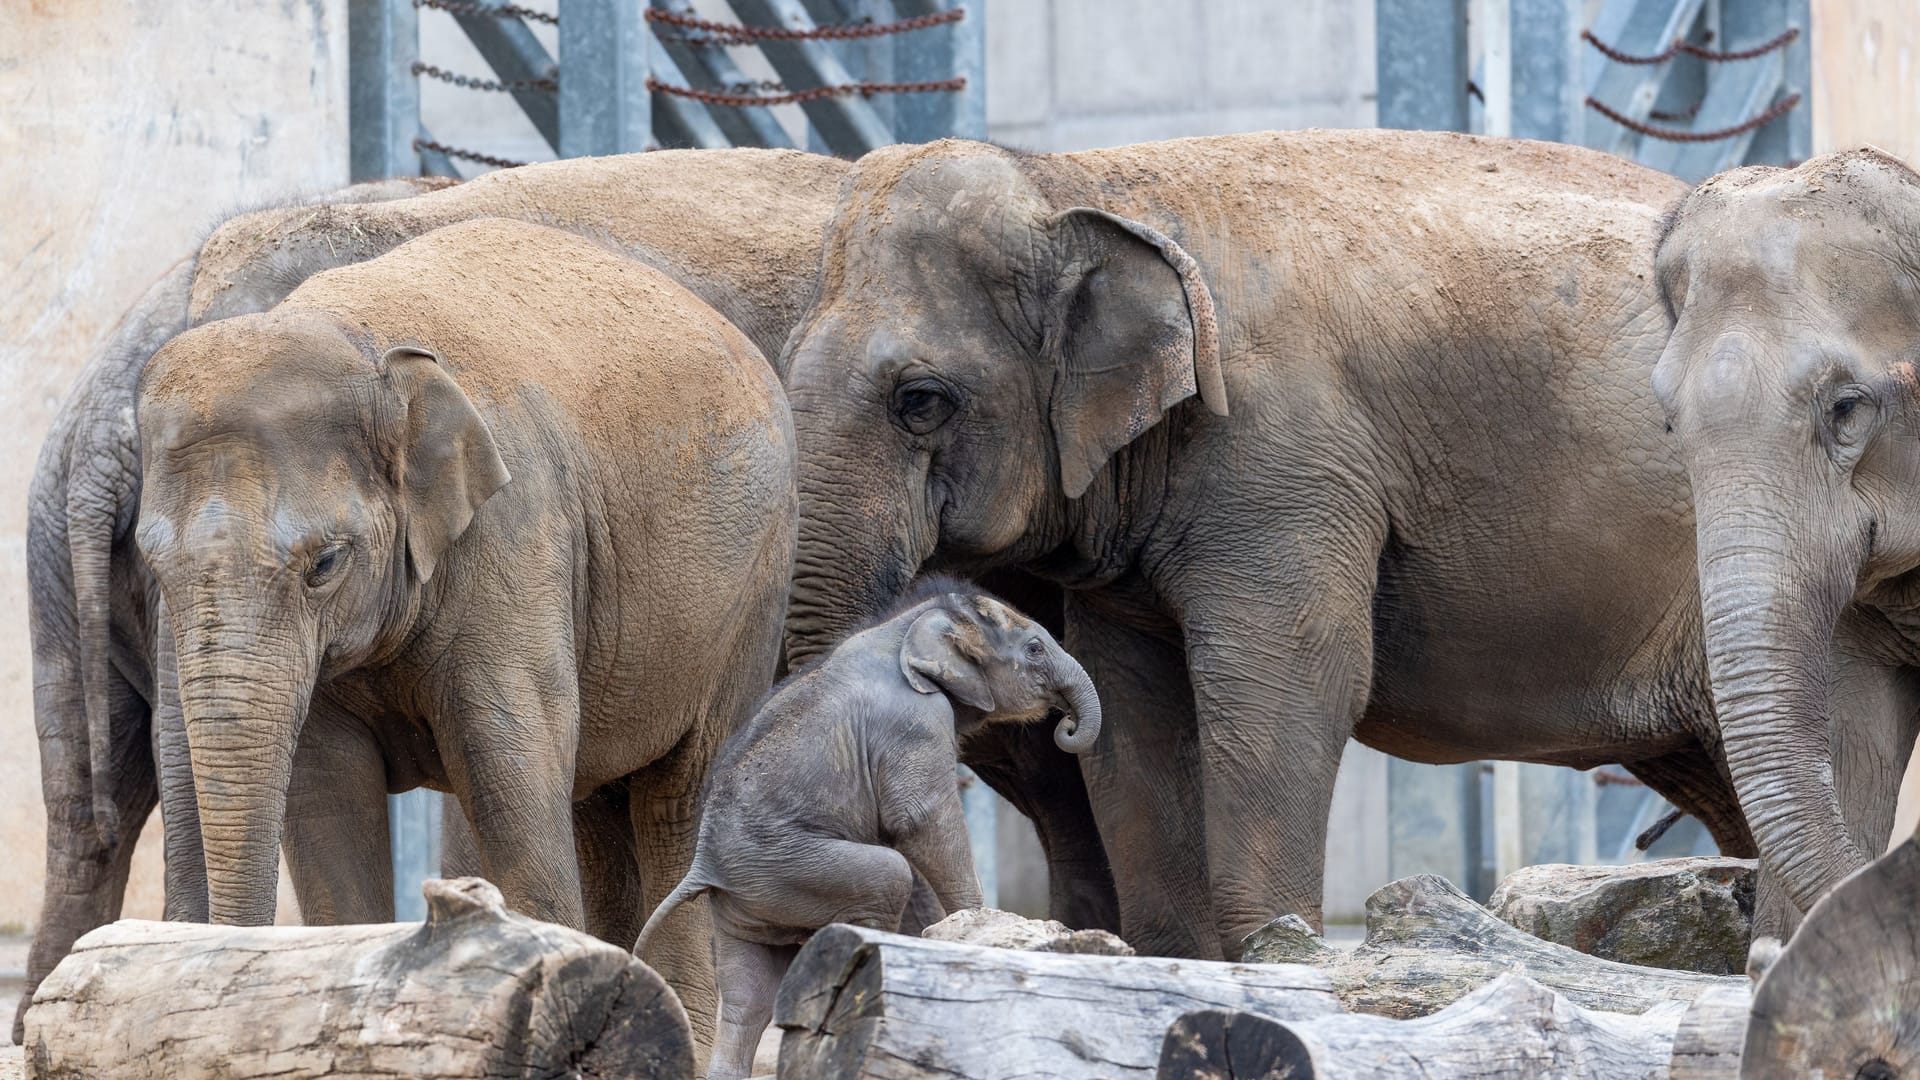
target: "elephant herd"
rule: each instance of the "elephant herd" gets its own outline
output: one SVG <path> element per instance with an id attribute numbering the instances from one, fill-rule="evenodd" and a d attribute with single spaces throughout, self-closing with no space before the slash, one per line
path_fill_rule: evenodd
<path id="1" fill-rule="evenodd" d="M 36 711 L 48 821 L 47 896 L 28 971 L 36 983 L 87 929 L 117 917 L 135 837 L 156 804 L 164 816 L 168 918 L 270 922 L 281 851 L 309 922 L 392 918 L 384 795 L 424 785 L 452 793 L 448 860 L 495 880 L 514 907 L 627 945 L 693 864 L 703 788 L 729 734 L 747 724 L 782 664 L 807 670 L 938 572 L 983 583 L 1053 630 L 1099 691 L 1101 734 L 1076 759 L 1045 725 L 990 725 L 965 734 L 960 756 L 1033 820 L 1047 855 L 1054 917 L 1117 930 L 1144 953 L 1231 959 L 1247 933 L 1283 912 L 1318 919 L 1333 777 L 1348 737 L 1417 762 L 1512 759 L 1585 767 L 1615 761 L 1706 825 L 1724 852 L 1761 858 L 1760 925 L 1780 931 L 1886 842 L 1920 707 L 1920 176 L 1872 149 L 1720 175 L 1697 188 L 1582 147 L 1436 133 L 1317 131 L 1226 136 L 1051 155 L 962 141 L 882 148 L 853 163 L 788 151 L 673 151 L 528 166 L 453 185 L 394 180 L 232 218 L 148 292 L 86 368 L 50 432 L 31 490 L 28 549 Z M 679 990 L 704 1041 L 715 1013 L 709 903 L 684 903 L 648 934 L 645 954 Z M 758 783 L 790 767 L 763 750 Z"/>

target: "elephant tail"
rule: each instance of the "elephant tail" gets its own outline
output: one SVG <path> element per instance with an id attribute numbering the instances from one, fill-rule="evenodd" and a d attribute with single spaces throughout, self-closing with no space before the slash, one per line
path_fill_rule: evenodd
<path id="1" fill-rule="evenodd" d="M 697 864 L 657 907 L 650 916 L 640 932 L 633 948 L 633 953 L 644 959 L 644 952 L 653 935 L 669 914 L 676 908 L 713 888 L 711 884 L 701 880 L 700 869 Z"/>

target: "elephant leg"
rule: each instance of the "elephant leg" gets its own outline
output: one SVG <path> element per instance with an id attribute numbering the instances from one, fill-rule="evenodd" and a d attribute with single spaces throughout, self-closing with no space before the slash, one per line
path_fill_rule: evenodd
<path id="1" fill-rule="evenodd" d="M 1120 624 L 1096 612 L 1076 594 L 1068 602 L 1066 647 L 1095 680 L 1105 713 L 1100 740 L 1078 761 L 1116 893 L 1121 935 L 1143 954 L 1217 959 L 1221 956 L 1209 897 L 1203 813 L 1192 701 L 1182 649 L 1168 637 Z"/>
<path id="2" fill-rule="evenodd" d="M 143 825 L 157 803 L 158 791 L 151 753 L 148 705 L 117 673 L 107 688 L 111 730 L 114 736 L 112 796 L 121 826 L 117 844 L 105 844 L 94 824 L 84 706 L 78 679 L 45 678 L 40 636 L 35 637 L 35 701 L 47 826 L 44 890 L 39 922 L 27 957 L 26 984 L 16 1009 L 11 1035 L 13 1042 L 24 1040 L 24 1019 L 35 989 L 82 935 L 120 917 L 133 855 Z"/>
<path id="3" fill-rule="evenodd" d="M 487 874 L 512 909 L 541 920 L 584 931 L 586 922 L 573 827 L 573 788 L 579 731 L 578 687 L 572 672 L 549 674 L 470 661 L 458 676 L 446 729 L 434 732 L 443 763 L 473 829 Z"/>
<path id="4" fill-rule="evenodd" d="M 1032 822 L 1046 859 L 1049 882 L 1049 917 L 1075 929 L 1097 928 L 1119 933 L 1121 927 L 1118 897 L 1079 761 L 1054 745 L 1051 725 L 990 725 L 967 738 L 960 757 L 978 776 Z"/>
<path id="5" fill-rule="evenodd" d="M 1724 856 L 1753 859 L 1757 853 L 1729 774 L 1717 755 L 1697 744 L 1652 758 L 1621 763 L 1630 773 L 1682 812 L 1697 818 L 1707 829 Z"/>
<path id="6" fill-rule="evenodd" d="M 162 600 L 156 613 L 155 668 L 155 699 L 152 721 L 153 754 L 158 774 L 164 846 L 164 918 L 170 921 L 205 923 L 209 921 L 206 867 L 190 753 L 180 698 L 174 640 Z"/>
<path id="7" fill-rule="evenodd" d="M 573 818 L 576 849 L 580 869 L 587 932 L 622 949 L 631 949 L 648 913 L 641 879 L 626 781 L 622 780 L 603 786 L 574 804 Z"/>
<path id="8" fill-rule="evenodd" d="M 477 840 L 458 798 L 448 794 L 441 801 L 441 850 L 440 873 L 443 878 L 471 877 L 485 877 L 485 871 Z"/>
<path id="9" fill-rule="evenodd" d="M 288 791 L 282 845 L 304 924 L 327 925 L 388 922 L 395 918 L 393 873 L 387 802 L 387 760 L 372 730 L 316 694 L 299 738 Z"/>
<path id="10" fill-rule="evenodd" d="M 772 946 L 740 939 L 722 930 L 715 934 L 713 949 L 721 979 L 720 1022 L 711 1065 L 706 1075 L 712 1080 L 732 1080 L 753 1075 L 754 1058 L 761 1038 L 771 1020 L 778 988 L 799 948 L 795 946 Z"/>
<path id="11" fill-rule="evenodd" d="M 699 726 L 671 751 L 632 776 L 630 785 L 631 834 L 635 840 L 643 903 L 637 910 L 645 919 L 690 871 L 697 842 L 700 797 L 712 751 L 703 744 Z M 719 1003 L 711 943 L 715 936 L 710 903 L 702 896 L 679 906 L 659 927 L 642 959 L 655 968 L 680 996 L 692 1027 L 696 1048 L 701 1056 L 713 1045 Z M 626 940 L 629 948 L 634 944 L 637 932 Z"/>
<path id="12" fill-rule="evenodd" d="M 1356 510 L 1341 510 L 1337 492 L 1328 491 L 1318 503 L 1317 519 L 1274 521 L 1267 548 L 1251 544 L 1242 528 L 1203 528 L 1168 583 L 1171 604 L 1181 612 L 1200 743 L 1207 862 L 1219 949 L 1236 959 L 1246 935 L 1278 915 L 1297 914 L 1319 928 L 1322 908 L 1325 843 L 1334 784 L 1344 746 L 1367 706 L 1373 671 L 1373 600 L 1385 523 Z"/>

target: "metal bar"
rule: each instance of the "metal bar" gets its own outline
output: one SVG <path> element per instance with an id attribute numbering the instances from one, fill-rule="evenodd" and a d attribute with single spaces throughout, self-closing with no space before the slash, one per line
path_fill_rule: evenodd
<path id="1" fill-rule="evenodd" d="M 747 81 L 745 74 L 732 60 L 725 48 L 691 46 L 678 31 L 662 26 L 656 30 L 655 37 L 666 55 L 677 66 L 688 85 L 707 90 L 723 90 Z M 794 142 L 766 107 L 707 106 L 707 111 L 731 144 L 737 146 L 792 147 Z M 654 9 L 685 14 L 697 14 L 692 5 L 681 0 L 650 0 Z M 659 107 L 660 99 L 669 95 L 655 95 L 655 107 Z"/>
<path id="2" fill-rule="evenodd" d="M 350 0 L 348 7 L 350 176 L 354 182 L 420 174 L 422 161 L 411 145 L 419 126 L 419 101 L 417 81 L 411 70 L 418 53 L 417 12 L 409 0 Z"/>
<path id="3" fill-rule="evenodd" d="M 1802 105 L 1764 126 L 1756 133 L 1741 163 L 1786 165 L 1803 161 L 1812 154 L 1812 131 L 1810 21 L 1808 0 L 1787 0 L 1780 15 L 1785 25 L 1799 28 L 1803 32 L 1785 51 L 1785 69 L 1782 93 L 1801 93 Z"/>
<path id="4" fill-rule="evenodd" d="M 645 86 L 649 56 L 649 33 L 639 4 L 630 0 L 559 0 L 561 73 L 559 98 L 560 126 L 559 153 L 563 158 L 643 151 L 651 144 L 651 101 Z"/>
<path id="5" fill-rule="evenodd" d="M 453 14 L 453 18 L 501 81 L 518 81 L 556 77 L 557 67 L 553 57 L 520 19 L 482 15 Z M 556 153 L 560 153 L 560 115 L 558 95 L 540 90 L 516 90 L 511 94 L 541 136 Z M 501 7 L 508 0 L 476 0 L 484 6 Z"/>
<path id="6" fill-rule="evenodd" d="M 652 117 L 655 139 L 662 147 L 681 148 L 725 148 L 733 145 L 714 117 L 714 109 L 702 103 L 665 93 L 655 92 L 651 96 Z M 676 85 L 685 85 L 684 75 L 658 40 L 649 35 L 650 66 L 660 79 Z"/>
<path id="7" fill-rule="evenodd" d="M 811 124 L 835 154 L 853 157 L 894 141 L 892 133 L 869 102 L 859 96 L 834 96 L 801 105 Z M 762 42 L 762 51 L 789 89 L 800 90 L 848 84 L 856 81 L 823 42 L 816 41 Z M 746 22 L 808 30 L 816 25 L 797 0 L 731 0 L 733 9 Z"/>
<path id="8" fill-rule="evenodd" d="M 1607 0 L 1592 22 L 1593 35 L 1621 53 L 1643 56 L 1660 54 L 1682 36 L 1698 17 L 1703 0 Z M 1634 120 L 1644 122 L 1653 108 L 1671 62 L 1646 65 L 1629 65 L 1610 61 L 1588 46 L 1586 94 Z M 1641 136 L 1627 129 L 1597 116 L 1583 126 L 1584 145 L 1631 158 Z"/>
<path id="9" fill-rule="evenodd" d="M 419 154 L 423 175 L 464 179 L 452 159 L 444 153 L 422 148 Z M 418 130 L 418 137 L 423 142 L 434 142 L 431 133 L 422 125 Z"/>
<path id="10" fill-rule="evenodd" d="M 1512 134 L 1513 91 L 1512 86 L 1513 64 L 1510 33 L 1511 0 L 1474 0 L 1474 16 L 1480 27 L 1482 58 L 1484 65 L 1484 81 L 1479 84 L 1484 98 L 1484 133 L 1491 136 L 1506 137 Z"/>
<path id="11" fill-rule="evenodd" d="M 1510 35 L 1512 54 L 1511 100 L 1511 133 L 1515 137 L 1574 143 L 1581 142 L 1585 110 L 1581 90 L 1582 50 L 1586 47 L 1579 37 L 1584 10 L 1584 0 L 1521 0 L 1512 6 Z"/>
<path id="12" fill-rule="evenodd" d="M 1783 50 L 1752 59 L 1708 64 L 1706 75 L 1706 93 L 1698 112 L 1690 121 L 1671 125 L 1682 131 L 1713 131 L 1732 127 L 1764 111 L 1777 99 L 1783 88 L 1786 61 Z M 1756 133 L 1752 130 L 1711 142 L 1676 142 L 1645 138 L 1637 158 L 1642 164 L 1695 182 L 1745 160 Z M 1728 34 L 1732 49 L 1745 48 L 1764 38 L 1735 37 L 1731 29 Z"/>
<path id="13" fill-rule="evenodd" d="M 1384 128 L 1466 131 L 1468 127 L 1468 56 L 1466 0 L 1376 0 L 1376 45 L 1378 80 L 1378 125 Z"/>
<path id="14" fill-rule="evenodd" d="M 441 848 L 441 794 L 426 787 L 388 796 L 388 813 L 394 880 L 394 902 L 397 921 L 423 921 L 426 915 L 425 901 L 421 886 L 425 880 L 439 876 Z"/>
<path id="15" fill-rule="evenodd" d="M 893 128 L 896 139 L 903 142 L 924 142 L 943 137 L 982 139 L 987 137 L 985 106 L 985 4 L 980 0 L 893 0 L 896 18 L 911 18 L 959 8 L 966 11 L 960 22 L 898 35 L 893 44 L 893 80 L 901 82 L 936 81 L 960 76 L 966 79 L 966 88 L 958 93 L 899 95 L 894 102 Z"/>

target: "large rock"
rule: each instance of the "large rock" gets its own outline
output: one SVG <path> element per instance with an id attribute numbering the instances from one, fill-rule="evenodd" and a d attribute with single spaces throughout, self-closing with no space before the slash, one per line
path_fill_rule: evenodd
<path id="1" fill-rule="evenodd" d="M 923 930 L 922 938 L 979 946 L 1043 952 L 1114 956 L 1135 956 L 1134 948 L 1104 929 L 1073 930 L 1058 921 L 1032 919 L 999 909 L 981 908 L 960 911 Z"/>
<path id="2" fill-rule="evenodd" d="M 1500 919 L 1535 936 L 1601 958 L 1629 964 L 1722 975 L 1742 972 L 1749 951 L 1756 861 L 1719 857 L 1692 857 L 1617 866 L 1536 865 L 1516 871 L 1500 884 L 1487 904 Z"/>

